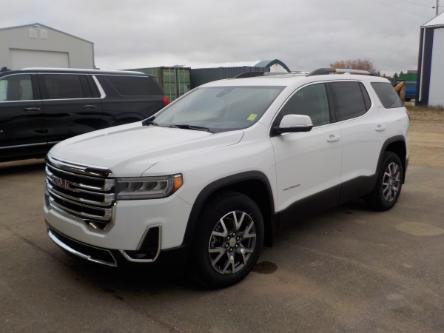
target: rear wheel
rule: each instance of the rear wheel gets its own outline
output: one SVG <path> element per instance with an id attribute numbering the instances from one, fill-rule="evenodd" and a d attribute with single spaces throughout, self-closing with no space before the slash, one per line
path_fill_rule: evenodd
<path id="1" fill-rule="evenodd" d="M 244 278 L 254 266 L 258 258 L 263 245 L 263 217 L 255 202 L 247 196 L 240 193 L 230 192 L 216 197 L 206 205 L 206 209 L 201 216 L 192 253 L 194 275 L 198 282 L 209 288 L 222 288 L 233 284 Z"/>
<path id="2" fill-rule="evenodd" d="M 402 181 L 404 174 L 404 170 L 403 165 L 398 155 L 392 152 L 385 152 L 383 158 L 383 162 L 379 171 L 376 185 L 372 193 L 369 195 L 368 200 L 370 207 L 375 210 L 382 211 L 392 208 L 396 203 L 400 194 L 402 186 Z"/>

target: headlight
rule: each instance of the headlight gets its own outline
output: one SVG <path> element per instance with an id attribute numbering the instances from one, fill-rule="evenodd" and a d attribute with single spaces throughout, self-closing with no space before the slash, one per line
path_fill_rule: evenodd
<path id="1" fill-rule="evenodd" d="M 129 178 L 117 178 L 117 199 L 123 200 L 138 199 L 150 199 L 167 197 L 177 191 L 183 185 L 183 178 L 181 174 L 176 174 L 178 175 L 151 177 Z"/>

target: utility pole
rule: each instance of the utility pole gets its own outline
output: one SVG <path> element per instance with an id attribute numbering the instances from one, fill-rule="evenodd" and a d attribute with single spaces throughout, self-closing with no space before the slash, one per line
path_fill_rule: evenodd
<path id="1" fill-rule="evenodd" d="M 435 10 L 436 14 L 437 17 L 439 14 L 439 7 L 440 5 L 439 0 L 436 0 Z"/>

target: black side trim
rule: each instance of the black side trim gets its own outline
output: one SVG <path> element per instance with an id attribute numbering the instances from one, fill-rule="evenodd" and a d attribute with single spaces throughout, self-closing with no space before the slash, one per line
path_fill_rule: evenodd
<path id="1" fill-rule="evenodd" d="M 315 213 L 321 212 L 336 206 L 340 204 L 340 195 L 342 186 L 341 184 L 322 191 L 297 201 L 293 203 L 288 207 L 283 210 L 276 213 L 277 218 L 279 222 L 286 223 L 291 223 L 297 220 L 311 215 Z"/>
<path id="2" fill-rule="evenodd" d="M 206 186 L 199 194 L 193 205 L 191 213 L 189 217 L 182 247 L 188 245 L 192 242 L 193 235 L 197 225 L 199 216 L 208 198 L 217 191 L 237 184 L 246 181 L 259 181 L 263 183 L 267 189 L 268 200 L 271 208 L 270 211 L 270 216 L 264 216 L 265 224 L 265 232 L 272 237 L 274 229 L 276 228 L 274 218 L 274 201 L 271 187 L 267 177 L 261 171 L 250 171 L 229 176 L 218 180 Z"/>

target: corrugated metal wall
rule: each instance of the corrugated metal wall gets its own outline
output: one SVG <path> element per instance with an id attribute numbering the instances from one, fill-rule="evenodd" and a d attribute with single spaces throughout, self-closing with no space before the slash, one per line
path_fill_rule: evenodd
<path id="1" fill-rule="evenodd" d="M 172 101 L 185 93 L 190 90 L 191 85 L 190 82 L 190 68 L 186 67 L 153 67 L 151 68 L 147 68 L 131 69 L 134 70 L 139 71 L 152 76 L 156 78 L 157 81 L 164 91 L 168 98 Z"/>
<path id="2" fill-rule="evenodd" d="M 207 68 L 191 69 L 191 87 L 194 88 L 203 84 L 213 81 L 223 79 L 236 77 L 240 74 L 247 72 L 262 72 L 269 71 L 265 68 L 261 67 L 227 67 L 211 68 Z"/>

